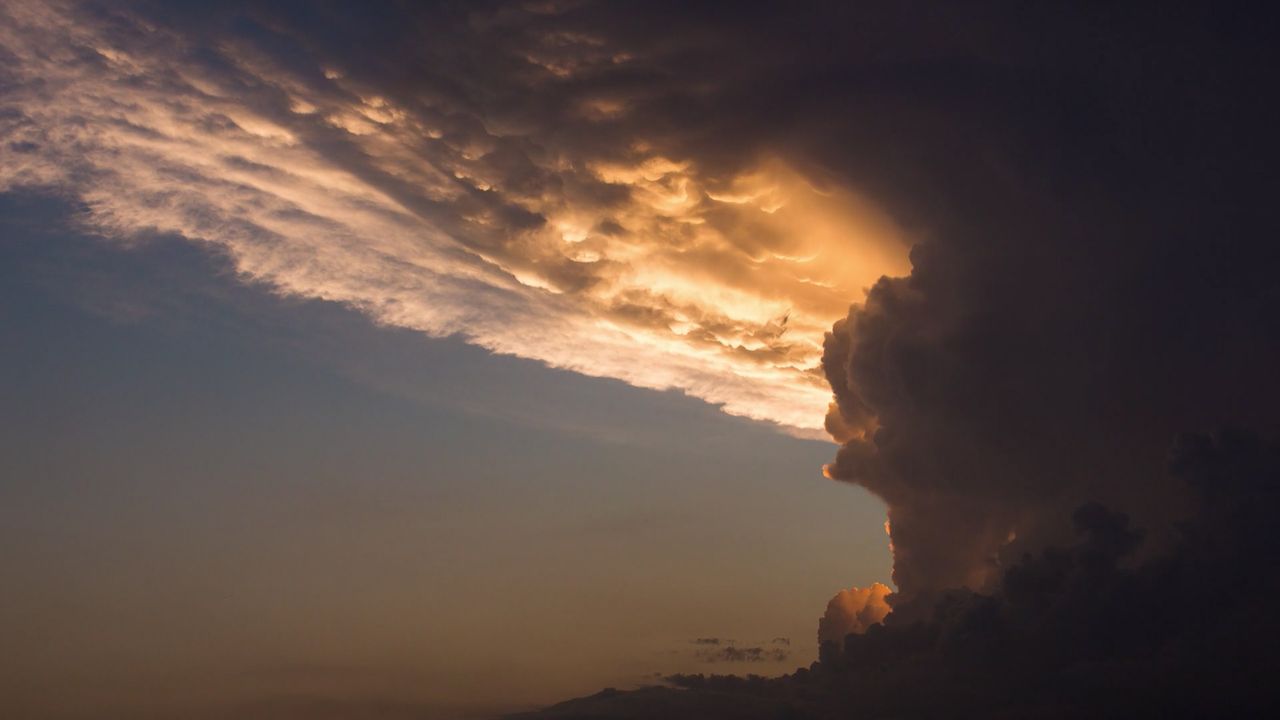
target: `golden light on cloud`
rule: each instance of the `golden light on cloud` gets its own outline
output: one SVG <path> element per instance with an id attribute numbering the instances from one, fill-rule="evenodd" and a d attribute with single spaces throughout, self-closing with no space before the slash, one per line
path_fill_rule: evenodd
<path id="1" fill-rule="evenodd" d="M 155 28 L 149 54 L 125 53 L 106 31 L 55 5 L 19 3 L 7 9 L 12 21 L 0 25 L 0 43 L 15 58 L 13 83 L 5 98 L 0 188 L 47 187 L 86 203 L 89 223 L 105 235 L 124 239 L 151 232 L 171 233 L 220 248 L 243 276 L 286 294 L 345 303 L 381 323 L 439 336 L 456 335 L 490 350 L 647 388 L 680 390 L 738 415 L 777 423 L 796 433 L 819 436 L 832 393 L 817 369 L 825 330 L 882 275 L 907 272 L 907 242 L 889 219 L 850 190 L 831 182 L 815 183 L 780 157 L 762 157 L 745 169 L 717 177 L 693 158 L 665 157 L 643 138 L 643 128 L 625 150 L 602 158 L 555 137 L 498 130 L 518 123 L 484 116 L 461 122 L 456 108 L 398 102 L 332 67 L 308 79 L 248 49 L 234 49 L 235 77 L 229 78 L 183 54 L 181 41 Z M 628 105 L 619 99 L 584 102 L 593 122 L 625 117 Z"/>
<path id="2" fill-rule="evenodd" d="M 865 588 L 852 587 L 841 591 L 830 600 L 824 614 L 819 623 L 818 638 L 820 644 L 830 642 L 841 643 L 848 634 L 863 634 L 873 625 L 883 622 L 892 610 L 887 598 L 892 592 L 889 586 L 876 582 Z"/>

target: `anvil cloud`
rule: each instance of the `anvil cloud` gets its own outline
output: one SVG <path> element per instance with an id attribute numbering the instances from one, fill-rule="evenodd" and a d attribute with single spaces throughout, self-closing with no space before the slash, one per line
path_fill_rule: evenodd
<path id="1" fill-rule="evenodd" d="M 0 52 L 5 56 L 0 121 L 0 190 L 27 188 L 54 192 L 84 204 L 83 223 L 112 240 L 130 243 L 153 233 L 176 234 L 226 253 L 241 276 L 292 296 L 338 302 L 358 308 L 379 323 L 439 336 L 456 334 L 486 349 L 643 387 L 681 390 L 735 414 L 778 424 L 793 432 L 818 435 L 831 391 L 818 369 L 824 329 L 882 275 L 906 272 L 906 242 L 891 221 L 839 182 L 760 147 L 729 164 L 666 141 L 670 130 L 654 119 L 681 81 L 654 72 L 647 49 L 576 29 L 550 8 L 481 8 L 430 19 L 426 55 L 413 59 L 413 83 L 349 63 L 261 12 L 178 19 L 80 4 L 7 3 L 0 25 Z"/>

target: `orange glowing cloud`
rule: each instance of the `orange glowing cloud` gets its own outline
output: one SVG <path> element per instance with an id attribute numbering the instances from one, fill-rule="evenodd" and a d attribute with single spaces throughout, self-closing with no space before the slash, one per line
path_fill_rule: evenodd
<path id="1" fill-rule="evenodd" d="M 678 389 L 737 415 L 776 423 L 795 433 L 820 437 L 831 393 L 819 370 L 824 332 L 882 275 L 907 272 L 906 240 L 884 214 L 829 178 L 807 176 L 779 157 L 763 157 L 735 172 L 712 173 L 695 157 L 664 157 L 636 130 L 631 145 L 606 157 L 502 116 L 467 115 L 458 107 L 402 102 L 331 67 L 310 78 L 230 39 L 220 51 L 233 70 L 202 65 L 183 53 L 184 39 L 152 26 L 145 49 L 133 48 L 68 5 L 10 3 L 0 35 L 14 78 L 0 104 L 16 121 L 0 127 L 0 189 L 46 187 L 84 202 L 92 229 L 121 241 L 150 232 L 175 234 L 225 251 L 243 277 L 284 294 L 347 304 L 383 324 L 436 336 L 457 335 L 481 347 L 593 376 L 616 378 L 643 388 Z M 589 62 L 624 63 L 596 39 L 564 37 L 555 40 L 559 60 L 534 63 L 569 73 Z M 629 104 L 621 99 L 586 98 L 587 122 L 625 121 Z"/>
<path id="2" fill-rule="evenodd" d="M 892 610 L 886 598 L 892 591 L 884 584 L 877 582 L 866 588 L 854 587 L 841 591 L 830 600 L 823 616 L 819 621 L 818 636 L 819 644 L 830 642 L 841 644 L 847 635 L 865 633 L 868 628 L 883 621 Z"/>

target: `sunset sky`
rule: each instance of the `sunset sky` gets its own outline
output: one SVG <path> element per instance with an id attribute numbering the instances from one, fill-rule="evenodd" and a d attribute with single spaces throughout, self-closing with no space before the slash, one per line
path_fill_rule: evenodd
<path id="1" fill-rule="evenodd" d="M 811 672 L 859 674 L 857 652 L 882 671 L 886 698 L 965 653 L 1094 679 L 1100 660 L 1131 663 L 1133 687 L 1163 688 L 1181 651 L 1217 631 L 1173 620 L 1126 646 L 1119 611 L 1183 589 L 1206 556 L 1228 576 L 1280 577 L 1268 534 L 1249 534 L 1274 501 L 1280 335 L 1272 195 L 1269 22 L 1188 5 L 1154 20 L 1138 9 L 904 4 L 613 3 L 572 0 L 416 3 L 4 1 L 0 18 L 0 715 L 23 718 L 482 718 L 534 709 L 610 687 L 689 699 L 707 691 L 691 674 L 784 675 L 824 658 Z M 854 694 L 807 690 L 801 673 L 754 691 L 815 719 Z M 1245 584 L 1220 617 L 1238 632 L 1276 587 Z M 995 669 L 969 682 L 973 704 L 1009 697 Z M 1033 634 L 1058 626 L 1054 660 L 1035 655 Z M 582 711 L 629 718 L 628 694 Z"/>
<path id="2" fill-rule="evenodd" d="M 3 558 L 7 571 L 5 694 L 14 707 L 60 713 L 220 711 L 238 705 L 383 703 L 444 713 L 519 709 L 679 670 L 785 672 L 816 657 L 816 617 L 836 589 L 889 578 L 882 504 L 864 491 L 822 479 L 833 448 L 820 429 L 832 393 L 817 368 L 824 333 L 882 273 L 906 271 L 907 237 L 883 212 L 831 177 L 805 172 L 764 151 L 733 161 L 671 155 L 661 131 L 629 117 L 646 111 L 645 89 L 572 87 L 573 77 L 645 72 L 644 43 L 602 49 L 604 34 L 559 28 L 552 12 L 495 7 L 425 9 L 405 43 L 422 43 L 409 77 L 388 75 L 387 64 L 405 62 L 362 46 L 399 29 L 391 9 L 115 6 L 6 3 L 0 37 L 5 50 L 4 145 L 0 169 L 5 347 Z M 694 639 L 719 638 L 767 650 L 757 659 L 717 662 Z"/>

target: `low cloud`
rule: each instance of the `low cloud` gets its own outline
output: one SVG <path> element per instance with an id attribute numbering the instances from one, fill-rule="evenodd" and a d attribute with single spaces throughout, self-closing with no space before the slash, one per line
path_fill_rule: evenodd
<path id="1" fill-rule="evenodd" d="M 734 663 L 785 662 L 790 656 L 790 651 L 784 648 L 755 646 L 740 647 L 732 645 L 726 645 L 714 649 L 700 650 L 695 654 L 698 659 L 710 663 Z"/>
<path id="2" fill-rule="evenodd" d="M 693 654 L 696 659 L 709 663 L 759 663 L 763 662 L 776 663 L 785 662 L 791 655 L 789 638 L 776 637 L 769 641 L 740 645 L 734 640 L 715 637 L 702 637 L 689 641 L 696 647 Z"/>

